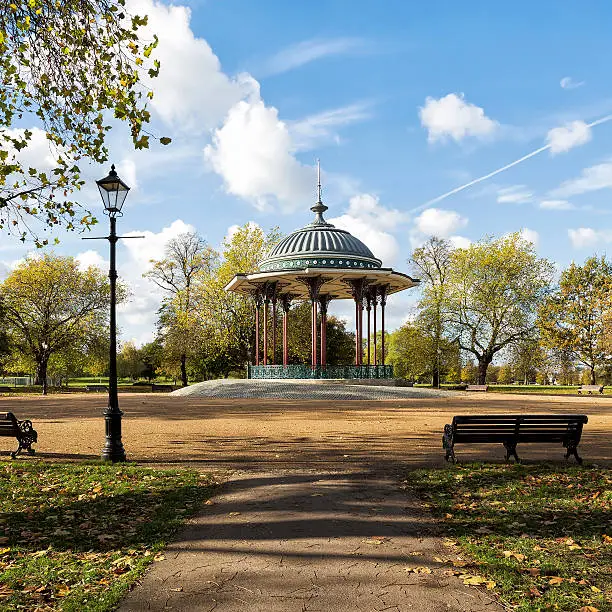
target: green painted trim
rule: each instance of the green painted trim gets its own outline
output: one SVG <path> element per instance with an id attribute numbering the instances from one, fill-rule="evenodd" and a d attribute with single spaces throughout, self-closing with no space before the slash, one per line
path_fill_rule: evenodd
<path id="1" fill-rule="evenodd" d="M 323 366 L 319 365 L 313 366 L 301 364 L 284 365 L 248 366 L 247 375 L 249 379 L 393 379 L 393 365 L 334 366 L 330 365 Z"/>

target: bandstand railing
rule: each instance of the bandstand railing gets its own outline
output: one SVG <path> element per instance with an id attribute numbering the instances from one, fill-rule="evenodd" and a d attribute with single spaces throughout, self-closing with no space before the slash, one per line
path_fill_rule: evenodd
<path id="1" fill-rule="evenodd" d="M 249 365 L 247 369 L 247 375 L 249 379 L 388 379 L 393 378 L 393 365 L 387 365 L 319 365 L 313 366 L 302 364 L 293 364 L 289 365 L 261 365 L 257 366 Z"/>

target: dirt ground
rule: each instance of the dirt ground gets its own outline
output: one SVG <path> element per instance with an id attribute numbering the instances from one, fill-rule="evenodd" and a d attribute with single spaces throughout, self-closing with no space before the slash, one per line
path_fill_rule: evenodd
<path id="1" fill-rule="evenodd" d="M 584 413 L 589 417 L 579 450 L 586 461 L 612 465 L 612 398 L 602 397 L 492 395 L 488 394 L 379 401 L 326 401 L 197 399 L 155 394 L 120 394 L 120 404 L 123 411 L 123 439 L 128 459 L 142 463 L 161 464 L 183 464 L 211 471 L 278 469 L 309 467 L 342 468 L 349 466 L 382 468 L 401 465 L 440 465 L 444 464 L 441 437 L 444 425 L 456 414 L 487 413 Z M 60 460 L 97 459 L 104 442 L 104 420 L 102 414 L 106 401 L 105 395 L 68 395 L 0 397 L 0 411 L 13 411 L 19 419 L 31 419 L 38 434 L 37 456 Z M 555 446 L 524 445 L 517 450 L 524 461 L 548 459 L 555 461 L 563 459 L 563 448 Z M 503 461 L 503 446 L 456 447 L 458 459 L 464 461 L 481 458 Z M 0 437 L 0 450 L 4 459 L 16 446 L 16 441 Z"/>

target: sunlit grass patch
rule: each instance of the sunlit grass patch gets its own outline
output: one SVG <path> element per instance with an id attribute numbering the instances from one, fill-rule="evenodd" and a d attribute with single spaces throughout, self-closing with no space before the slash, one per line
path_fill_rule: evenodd
<path id="1" fill-rule="evenodd" d="M 408 474 L 406 484 L 417 491 L 424 503 L 441 517 L 448 545 L 459 549 L 473 560 L 472 567 L 448 570 L 459 575 L 476 574 L 491 582 L 503 601 L 518 611 L 554 610 L 575 612 L 583 607 L 587 612 L 612 610 L 612 470 L 603 468 L 538 465 L 495 465 L 467 464 L 445 469 L 419 470 Z"/>
<path id="2" fill-rule="evenodd" d="M 99 611 L 111 610 L 152 561 L 161 559 L 164 546 L 186 517 L 194 512 L 211 493 L 212 479 L 193 471 L 156 470 L 128 465 L 19 463 L 0 464 L 0 609 Z"/>

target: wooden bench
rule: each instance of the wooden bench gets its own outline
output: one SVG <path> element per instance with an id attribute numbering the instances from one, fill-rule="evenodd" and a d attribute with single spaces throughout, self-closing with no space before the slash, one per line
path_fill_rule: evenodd
<path id="1" fill-rule="evenodd" d="M 108 387 L 104 385 L 87 385 L 84 389 L 88 392 L 108 392 Z"/>
<path id="2" fill-rule="evenodd" d="M 151 388 L 152 392 L 163 391 L 167 392 L 171 392 L 175 390 L 173 385 L 161 384 L 156 384 L 152 383 Z"/>
<path id="3" fill-rule="evenodd" d="M 15 437 L 18 441 L 19 445 L 17 450 L 10 453 L 13 460 L 24 448 L 30 454 L 34 454 L 35 450 L 31 448 L 31 444 L 37 441 L 38 436 L 32 425 L 31 420 L 18 421 L 13 413 L 8 412 L 6 413 L 0 413 L 0 437 Z"/>
<path id="4" fill-rule="evenodd" d="M 0 386 L 0 393 L 12 393 L 14 390 L 12 388 L 5 386 Z"/>
<path id="5" fill-rule="evenodd" d="M 591 393 L 597 392 L 601 394 L 603 394 L 604 389 L 604 385 L 581 385 L 578 389 L 578 393 L 580 394 L 583 392 L 588 392 L 588 394 L 593 394 Z"/>
<path id="6" fill-rule="evenodd" d="M 502 443 L 506 449 L 506 461 L 513 455 L 517 463 L 520 461 L 515 449 L 518 443 L 561 443 L 567 450 L 565 456 L 567 460 L 572 454 L 578 463 L 582 464 L 582 459 L 578 456 L 577 449 L 581 436 L 583 427 L 588 421 L 587 415 L 490 415 L 454 416 L 452 423 L 444 426 L 443 447 L 446 451 L 445 460 L 455 462 L 454 446 L 458 443 Z"/>
<path id="7" fill-rule="evenodd" d="M 465 388 L 466 391 L 478 391 L 487 392 L 488 390 L 488 385 L 467 385 Z"/>

